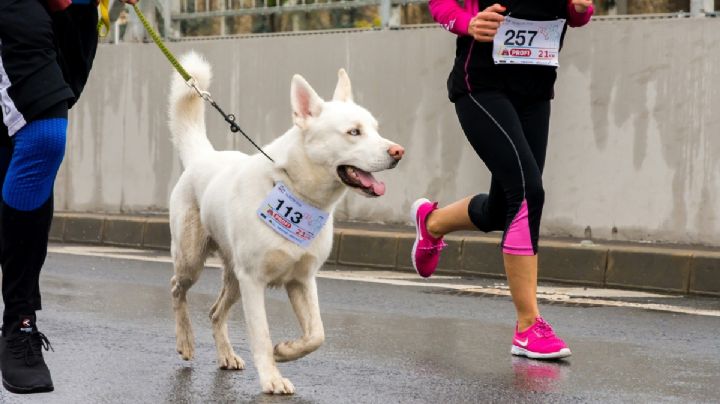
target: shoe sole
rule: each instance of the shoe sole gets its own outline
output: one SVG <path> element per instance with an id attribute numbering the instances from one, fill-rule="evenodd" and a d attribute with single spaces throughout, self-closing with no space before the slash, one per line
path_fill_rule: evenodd
<path id="1" fill-rule="evenodd" d="M 12 393 L 19 394 L 28 394 L 39 393 L 50 392 L 54 391 L 54 385 L 45 386 L 21 387 L 10 385 L 3 377 L 2 382 L 5 389 Z"/>
<path id="2" fill-rule="evenodd" d="M 511 350 L 511 354 L 517 356 L 522 356 L 527 357 L 533 359 L 558 359 L 568 357 L 572 354 L 569 348 L 564 348 L 559 351 L 551 353 L 545 353 L 547 354 L 533 352 L 523 348 L 513 345 L 512 344 Z"/>
<path id="3" fill-rule="evenodd" d="M 416 238 L 412 248 L 411 257 L 413 267 L 418 275 L 422 277 L 427 278 L 427 277 L 422 275 L 418 270 L 415 257 L 418 244 L 421 237 L 421 234 L 419 226 L 419 222 L 417 218 L 417 212 L 420 206 L 425 203 L 431 203 L 428 199 L 424 198 L 420 198 L 413 203 L 411 210 L 411 219 L 415 225 L 416 233 Z"/>

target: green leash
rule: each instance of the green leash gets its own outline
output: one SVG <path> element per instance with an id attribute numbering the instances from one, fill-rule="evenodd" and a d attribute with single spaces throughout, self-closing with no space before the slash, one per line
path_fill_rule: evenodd
<path id="1" fill-rule="evenodd" d="M 212 98 L 209 92 L 202 90 L 198 87 L 196 81 L 184 68 L 166 46 L 159 35 L 147 20 L 136 4 L 133 4 L 132 6 L 143 25 L 155 43 L 171 64 L 182 77 L 185 81 L 187 85 L 194 89 L 198 94 L 202 98 L 208 102 L 222 115 L 224 119 L 230 126 L 231 131 L 234 133 L 240 132 L 257 150 L 274 163 L 274 160 L 263 151 L 261 147 L 256 144 L 240 127 L 235 121 L 235 116 L 232 114 L 226 114 Z"/>
<path id="2" fill-rule="evenodd" d="M 188 72 L 183 67 L 165 45 L 159 35 L 150 24 L 138 7 L 137 3 L 132 5 L 137 15 L 145 28 L 155 43 L 171 64 L 187 83 L 193 79 Z"/>

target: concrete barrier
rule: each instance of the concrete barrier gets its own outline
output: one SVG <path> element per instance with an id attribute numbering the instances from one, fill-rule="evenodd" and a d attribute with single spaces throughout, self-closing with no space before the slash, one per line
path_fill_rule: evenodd
<path id="1" fill-rule="evenodd" d="M 654 290 L 673 293 L 720 296 L 720 252 L 672 248 L 665 246 L 614 244 L 583 245 L 576 242 L 552 239 L 541 241 L 539 280 L 591 286 Z M 166 250 L 170 248 L 168 217 L 158 216 L 145 217 L 137 216 L 57 213 L 51 231 L 51 240 L 58 242 L 74 242 Z M 385 231 L 365 225 L 339 223 L 335 226 L 334 245 L 327 263 L 351 266 L 360 269 L 377 269 L 406 272 L 413 272 L 410 256 L 414 234 L 413 228 L 396 227 Z M 450 275 L 504 277 L 502 255 L 499 247 L 500 237 L 466 234 L 449 238 L 447 250 L 443 252 L 438 272 Z"/>

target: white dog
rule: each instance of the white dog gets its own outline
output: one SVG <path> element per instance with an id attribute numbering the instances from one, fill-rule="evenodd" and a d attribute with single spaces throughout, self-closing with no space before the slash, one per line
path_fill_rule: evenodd
<path id="1" fill-rule="evenodd" d="M 205 102 L 176 75 L 172 84 L 169 104 L 169 122 L 175 145 L 185 168 L 171 195 L 169 210 L 175 275 L 172 279 L 173 306 L 176 318 L 177 349 L 184 360 L 192 359 L 194 349 L 194 339 L 187 307 L 187 292 L 198 279 L 208 256 L 216 251 L 224 263 L 223 287 L 210 313 L 220 367 L 224 369 L 244 369 L 244 362 L 234 351 L 228 338 L 226 319 L 230 308 L 241 296 L 250 344 L 263 392 L 277 394 L 293 394 L 294 388 L 290 381 L 282 377 L 275 363 L 298 359 L 316 350 L 324 342 L 324 330 L 320 316 L 315 276 L 331 251 L 333 236 L 333 210 L 349 187 L 366 196 L 381 196 L 385 191 L 384 184 L 375 180 L 371 173 L 395 167 L 404 153 L 404 148 L 378 135 L 378 123 L 369 112 L 353 102 L 350 82 L 345 70 L 341 70 L 332 101 L 323 101 L 301 76 L 295 74 L 291 83 L 291 101 L 294 126 L 263 149 L 276 163 L 261 154 L 247 155 L 237 151 L 215 151 L 206 136 L 204 116 Z M 302 336 L 296 340 L 279 343 L 273 349 L 265 309 L 265 289 L 269 286 L 284 286 L 302 329 Z M 190 53 L 183 58 L 182 63 L 202 88 L 208 88 L 211 76 L 210 65 L 196 53 Z M 293 229 L 293 235 L 280 235 L 271 224 Z"/>

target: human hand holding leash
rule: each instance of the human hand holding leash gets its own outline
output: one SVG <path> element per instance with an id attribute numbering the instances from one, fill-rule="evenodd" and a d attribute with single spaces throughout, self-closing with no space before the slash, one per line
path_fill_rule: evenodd
<path id="1" fill-rule="evenodd" d="M 504 21 L 504 17 L 501 13 L 507 9 L 503 6 L 496 3 L 476 15 L 470 22 L 468 29 L 469 34 L 474 37 L 475 40 L 482 42 L 492 42 L 500 25 Z"/>
<path id="2" fill-rule="evenodd" d="M 593 0 L 572 0 L 572 3 L 575 8 L 576 12 L 580 13 L 581 14 L 585 13 L 593 4 Z"/>

